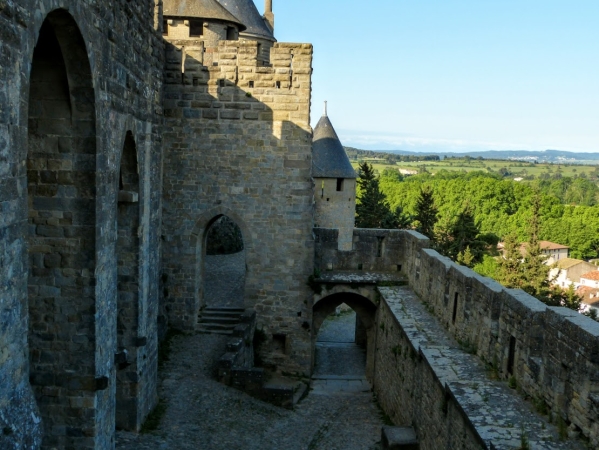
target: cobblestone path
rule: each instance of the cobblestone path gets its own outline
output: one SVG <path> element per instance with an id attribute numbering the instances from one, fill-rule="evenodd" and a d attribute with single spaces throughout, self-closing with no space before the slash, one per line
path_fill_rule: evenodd
<path id="1" fill-rule="evenodd" d="M 173 342 L 170 359 L 160 374 L 160 397 L 166 401 L 166 412 L 157 430 L 147 434 L 137 434 L 118 431 L 116 448 L 122 450 L 154 450 L 159 449 L 188 450 L 378 450 L 382 421 L 368 384 L 355 383 L 351 388 L 346 380 L 340 380 L 341 386 L 336 386 L 331 379 L 329 384 L 319 384 L 319 380 L 314 380 L 315 385 L 309 393 L 292 412 L 264 403 L 216 382 L 213 377 L 214 362 L 224 352 L 226 337 L 210 335 L 177 336 Z"/>
<path id="2" fill-rule="evenodd" d="M 204 273 L 205 278 L 204 293 L 207 307 L 244 307 L 245 261 L 245 250 L 238 253 L 227 255 L 206 255 Z"/>

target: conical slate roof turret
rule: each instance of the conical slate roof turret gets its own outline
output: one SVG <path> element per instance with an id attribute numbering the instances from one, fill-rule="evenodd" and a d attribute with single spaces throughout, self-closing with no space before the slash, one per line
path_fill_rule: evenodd
<path id="1" fill-rule="evenodd" d="M 242 33 L 249 37 L 254 37 L 261 38 L 275 42 L 276 40 L 272 32 L 266 24 L 264 18 L 261 16 L 252 0 L 218 0 L 220 4 L 240 20 L 246 27 L 246 30 Z"/>
<path id="2" fill-rule="evenodd" d="M 357 178 L 356 173 L 352 166 L 338 137 L 328 117 L 325 103 L 325 112 L 314 129 L 313 138 L 312 155 L 313 159 L 312 170 L 312 176 L 315 178 L 344 178 L 353 179 Z"/>
<path id="3" fill-rule="evenodd" d="M 242 21 L 235 16 L 216 0 L 164 0 L 163 7 L 163 16 L 168 17 L 195 18 L 199 18 L 211 20 L 218 20 L 233 23 L 238 25 L 241 32 L 247 28 Z"/>

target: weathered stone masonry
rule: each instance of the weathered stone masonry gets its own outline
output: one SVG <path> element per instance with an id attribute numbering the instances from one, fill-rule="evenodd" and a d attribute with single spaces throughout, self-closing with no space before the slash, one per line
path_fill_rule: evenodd
<path id="1" fill-rule="evenodd" d="M 241 228 L 247 257 L 246 263 L 245 306 L 257 310 L 258 324 L 269 336 L 265 358 L 268 364 L 287 371 L 310 372 L 310 332 L 300 326 L 310 320 L 308 276 L 312 273 L 313 246 L 312 229 L 313 184 L 311 177 L 311 132 L 309 121 L 312 45 L 276 43 L 271 50 L 271 66 L 265 66 L 257 60 L 258 43 L 249 41 L 221 41 L 218 47 L 206 47 L 191 40 L 170 40 L 167 45 L 165 79 L 165 106 L 164 247 L 164 267 L 167 295 L 166 302 L 170 324 L 178 328 L 194 329 L 199 309 L 204 305 L 202 286 L 204 249 L 206 229 L 218 216 L 227 215 Z"/>
<path id="2" fill-rule="evenodd" d="M 0 448 L 37 448 L 43 442 L 43 447 L 110 448 L 114 445 L 115 409 L 125 408 L 129 428 L 136 429 L 156 401 L 156 320 L 158 301 L 160 198 L 161 155 L 158 125 L 161 106 L 162 38 L 154 27 L 160 14 L 154 2 L 39 0 L 0 1 L 0 285 Z M 139 261 L 130 300 L 127 330 L 120 345 L 128 350 L 130 400 L 129 404 L 116 406 L 117 302 L 117 207 L 121 159 L 128 131 L 134 146 L 138 175 L 137 198 L 132 215 L 137 217 L 138 228 L 122 229 L 122 239 L 132 242 Z"/>
<path id="3" fill-rule="evenodd" d="M 416 302 L 424 304 L 445 328 L 444 332 L 449 334 L 505 380 L 512 377 L 521 392 L 539 404 L 545 403 L 555 422 L 562 419 L 571 435 L 583 434 L 593 446 L 599 445 L 599 411 L 597 395 L 599 389 L 599 323 L 565 308 L 548 307 L 522 291 L 506 289 L 495 282 L 451 261 L 428 248 L 429 240 L 416 232 L 394 230 L 354 230 L 354 251 L 337 251 L 337 230 L 316 229 L 315 266 L 321 270 L 325 279 L 329 270 L 333 277 L 347 271 L 391 273 L 396 270 L 405 276 Z M 490 442 L 500 449 L 508 443 L 518 444 L 519 435 L 503 440 L 500 433 L 483 433 L 486 427 L 471 428 L 481 419 L 480 414 L 469 417 L 469 406 L 459 395 L 465 375 L 443 374 L 447 356 L 452 353 L 451 346 L 443 350 L 430 340 L 435 330 L 419 329 L 412 317 L 404 311 L 405 307 L 390 296 L 387 288 L 379 288 L 382 294 L 376 317 L 376 355 L 373 369 L 375 390 L 384 409 L 399 424 L 413 424 L 420 432 L 422 448 L 436 448 L 454 441 L 454 448 L 478 448 Z M 465 368 L 474 366 L 458 355 L 456 360 Z M 454 379 L 455 385 L 447 389 L 440 379 Z M 549 441 L 550 448 L 561 448 L 559 444 Z M 440 442 L 434 436 L 445 436 Z"/>

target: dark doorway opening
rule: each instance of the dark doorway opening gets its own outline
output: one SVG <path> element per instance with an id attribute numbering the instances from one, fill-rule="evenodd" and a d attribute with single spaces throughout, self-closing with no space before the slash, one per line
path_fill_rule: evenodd
<path id="1" fill-rule="evenodd" d="M 222 215 L 214 219 L 206 231 L 203 278 L 204 306 L 212 308 L 244 308 L 244 297 L 246 270 L 246 254 L 242 232 L 238 225 L 226 215 Z"/>

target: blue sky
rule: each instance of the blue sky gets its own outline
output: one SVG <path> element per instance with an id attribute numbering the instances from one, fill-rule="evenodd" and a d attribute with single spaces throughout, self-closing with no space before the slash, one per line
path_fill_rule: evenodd
<path id="1" fill-rule="evenodd" d="M 322 101 L 329 100 L 329 115 L 344 144 L 366 149 L 400 149 L 418 151 L 454 151 L 500 149 L 599 151 L 599 1 L 565 0 L 369 0 L 273 0 L 277 40 L 284 42 L 311 42 L 315 46 L 312 107 L 313 126 L 322 113 Z M 259 10 L 263 11 L 263 1 L 255 0 Z"/>

